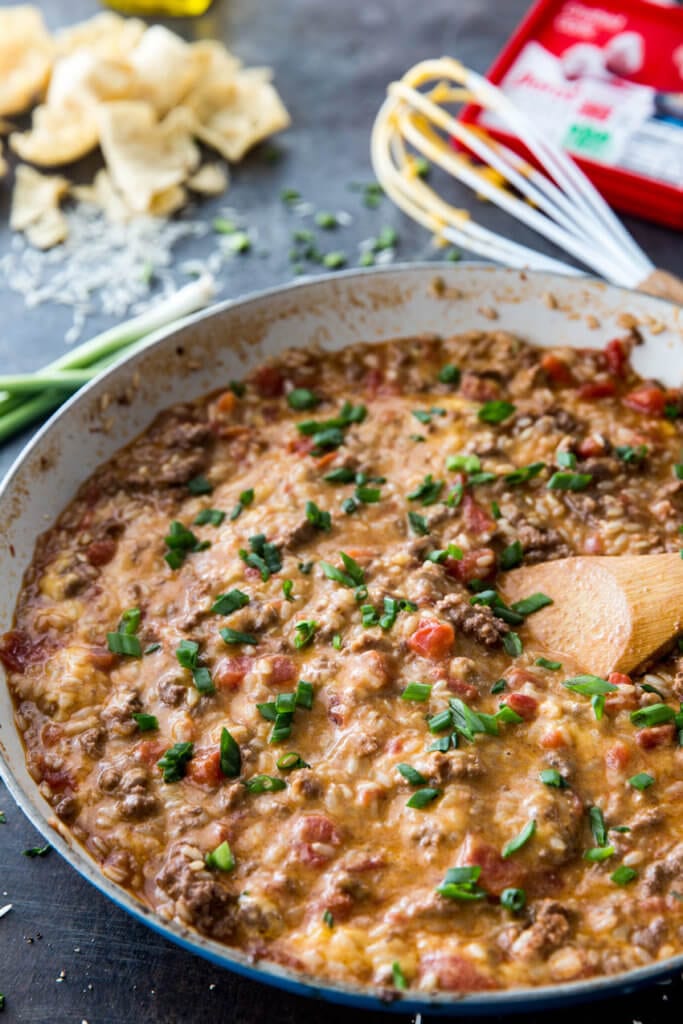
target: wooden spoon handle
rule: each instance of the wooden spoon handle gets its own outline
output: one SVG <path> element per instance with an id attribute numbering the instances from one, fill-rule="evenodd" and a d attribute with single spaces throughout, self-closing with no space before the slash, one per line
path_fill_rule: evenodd
<path id="1" fill-rule="evenodd" d="M 662 298 L 683 305 L 683 280 L 668 271 L 656 269 L 637 286 L 639 290 L 654 296 Z"/>

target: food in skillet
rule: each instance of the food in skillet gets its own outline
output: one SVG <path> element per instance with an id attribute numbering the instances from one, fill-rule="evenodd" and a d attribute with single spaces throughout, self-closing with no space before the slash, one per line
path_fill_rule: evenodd
<path id="1" fill-rule="evenodd" d="M 269 959 L 321 979 L 394 989 L 473 991 L 556 983 L 631 969 L 683 951 L 682 667 L 675 652 L 639 676 L 599 678 L 530 643 L 524 623 L 546 600 L 537 593 L 508 608 L 497 593 L 501 577 L 514 566 L 579 554 L 636 554 L 678 549 L 682 517 L 681 394 L 638 379 L 629 365 L 632 337 L 611 341 L 605 350 L 537 349 L 500 330 L 354 346 L 333 354 L 294 349 L 220 394 L 171 409 L 89 480 L 39 544 L 2 650 L 32 773 L 62 822 L 113 879 L 160 913 L 259 959 Z"/>

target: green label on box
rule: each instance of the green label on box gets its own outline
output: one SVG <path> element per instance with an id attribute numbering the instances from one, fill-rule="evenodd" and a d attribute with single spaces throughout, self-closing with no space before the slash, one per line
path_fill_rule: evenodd
<path id="1" fill-rule="evenodd" d="M 599 157 L 608 149 L 612 138 L 611 132 L 601 129 L 597 129 L 589 124 L 573 123 L 569 127 L 562 144 L 565 148 L 591 156 Z"/>

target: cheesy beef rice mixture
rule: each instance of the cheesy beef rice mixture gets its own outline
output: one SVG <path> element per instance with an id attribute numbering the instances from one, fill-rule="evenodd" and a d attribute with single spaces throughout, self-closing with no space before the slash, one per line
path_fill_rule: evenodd
<path id="1" fill-rule="evenodd" d="M 543 594 L 506 607 L 496 587 L 512 567 L 581 553 L 617 555 L 679 550 L 682 517 L 681 395 L 637 378 L 628 361 L 635 334 L 598 350 L 538 349 L 501 331 L 353 346 L 333 355 L 295 349 L 213 397 L 174 407 L 90 479 L 39 544 L 2 650 L 32 773 L 57 814 L 111 878 L 159 913 L 230 946 L 323 979 L 384 988 L 466 992 L 553 983 L 624 971 L 683 951 L 683 752 L 679 746 L 683 666 L 672 653 L 638 677 L 587 675 L 556 652 L 539 650 L 526 635 L 525 620 L 544 604 Z"/>

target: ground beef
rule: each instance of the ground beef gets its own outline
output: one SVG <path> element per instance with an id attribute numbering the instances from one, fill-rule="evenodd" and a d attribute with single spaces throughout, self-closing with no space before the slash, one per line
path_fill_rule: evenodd
<path id="1" fill-rule="evenodd" d="M 679 843 L 662 859 L 649 864 L 643 873 L 641 887 L 647 897 L 664 893 L 671 882 L 679 880 L 683 874 L 683 843 Z"/>
<path id="2" fill-rule="evenodd" d="M 524 960 L 530 960 L 538 958 L 546 959 L 551 953 L 567 943 L 572 933 L 572 922 L 569 910 L 554 900 L 540 900 L 532 910 L 532 923 L 528 928 L 524 929 L 512 947 L 515 955 Z"/>
<path id="3" fill-rule="evenodd" d="M 162 868 L 157 875 L 155 881 L 159 889 L 176 902 L 176 914 L 181 908 L 177 905 L 182 905 L 189 914 L 195 927 L 201 932 L 215 938 L 225 940 L 232 936 L 235 925 L 235 914 L 236 898 L 229 893 L 216 881 L 207 878 L 203 872 L 199 873 L 192 870 L 184 854 L 177 850 L 171 849 Z"/>
<path id="4" fill-rule="evenodd" d="M 572 550 L 557 531 L 551 528 L 542 528 L 534 526 L 523 520 L 515 524 L 517 529 L 517 536 L 522 546 L 524 554 L 524 563 L 531 564 L 568 557 L 573 554 Z"/>
<path id="5" fill-rule="evenodd" d="M 488 606 L 471 605 L 468 598 L 464 595 L 454 593 L 446 596 L 437 603 L 436 610 L 452 623 L 455 629 L 467 635 L 471 636 L 486 647 L 495 647 L 501 644 L 504 637 L 509 631 L 509 626 L 502 620 L 496 617 Z"/>

